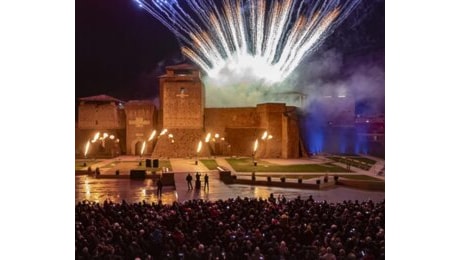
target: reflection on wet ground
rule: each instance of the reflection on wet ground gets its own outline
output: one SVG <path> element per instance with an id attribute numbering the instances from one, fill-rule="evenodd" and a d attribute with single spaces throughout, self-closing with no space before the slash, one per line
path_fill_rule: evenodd
<path id="1" fill-rule="evenodd" d="M 176 189 L 167 186 L 163 187 L 163 193 L 161 197 L 162 202 L 169 204 L 175 201 L 180 202 L 195 199 L 201 199 L 215 201 L 221 199 L 223 200 L 239 196 L 243 197 L 268 198 L 271 192 L 276 196 L 283 195 L 288 199 L 292 199 L 298 196 L 306 198 L 311 194 L 315 200 L 326 200 L 330 202 L 337 202 L 345 200 L 366 200 L 371 199 L 375 201 L 385 200 L 385 192 L 366 191 L 341 187 L 328 190 L 316 190 L 294 189 L 261 186 L 241 185 L 226 185 L 218 179 L 218 174 L 211 174 L 209 179 L 210 183 L 210 189 L 205 191 L 203 187 L 199 190 L 188 190 L 185 179 L 186 173 L 179 173 L 175 175 L 176 185 Z M 97 179 L 85 176 L 75 176 L 75 202 L 86 200 L 100 202 L 109 199 L 114 202 L 120 202 L 124 200 L 128 202 L 140 202 L 142 201 L 158 203 L 159 199 L 156 186 L 150 178 L 142 181 L 126 179 Z"/>

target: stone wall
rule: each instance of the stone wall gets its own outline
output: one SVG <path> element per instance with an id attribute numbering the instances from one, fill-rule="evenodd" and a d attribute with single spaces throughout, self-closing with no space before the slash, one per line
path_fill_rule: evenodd
<path id="1" fill-rule="evenodd" d="M 252 145 L 262 130 L 259 129 L 260 123 L 260 117 L 255 107 L 243 107 L 239 108 L 205 108 L 205 133 L 211 133 L 211 139 L 208 145 L 210 147 L 212 155 L 234 156 L 252 156 Z M 215 134 L 219 134 L 219 138 L 215 138 Z"/>
<path id="2" fill-rule="evenodd" d="M 200 140 L 204 140 L 205 135 L 202 129 L 173 129 L 168 129 L 168 133 L 155 139 L 155 145 L 154 150 L 152 154 L 152 158 L 185 158 L 206 157 L 210 156 L 209 146 L 203 142 L 201 151 L 197 153 L 198 144 Z M 170 133 L 173 137 L 167 137 Z"/>
<path id="3" fill-rule="evenodd" d="M 255 140 L 263 134 L 264 129 L 253 127 L 249 127 L 245 128 L 226 128 L 226 138 L 230 146 L 230 155 L 235 156 L 245 156 L 252 157 L 254 150 L 254 146 Z M 260 157 L 259 152 L 255 153 L 256 158 Z M 261 150 L 259 145 L 259 149 L 257 151 Z"/>
<path id="4" fill-rule="evenodd" d="M 254 151 L 254 141 L 259 138 L 258 148 L 255 154 L 255 158 L 298 158 L 300 143 L 296 111 L 295 107 L 288 107 L 283 103 L 267 103 L 260 104 L 255 107 L 231 108 L 205 108 L 205 132 L 214 134 L 218 133 L 221 139 L 211 141 L 220 142 L 217 146 L 210 142 L 211 148 L 215 147 L 221 150 L 210 149 L 216 155 L 252 156 Z M 271 140 L 267 138 L 263 140 L 261 138 L 265 131 L 272 136 Z"/>
<path id="5" fill-rule="evenodd" d="M 256 107 L 243 107 L 239 108 L 205 108 L 204 125 L 207 133 L 208 132 L 224 134 L 226 128 L 258 127 L 260 124 L 260 117 L 255 108 Z"/>

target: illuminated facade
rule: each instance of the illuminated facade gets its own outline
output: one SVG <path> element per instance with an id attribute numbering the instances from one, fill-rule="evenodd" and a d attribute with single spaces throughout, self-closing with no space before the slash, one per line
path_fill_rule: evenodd
<path id="1" fill-rule="evenodd" d="M 98 156 L 102 154 L 109 156 L 120 154 L 139 155 L 142 143 L 146 141 L 146 154 L 156 158 L 167 157 L 177 158 L 201 156 L 252 156 L 254 152 L 253 147 L 255 140 L 259 139 L 260 145 L 254 154 L 256 158 L 297 158 L 307 155 L 300 137 L 297 108 L 292 106 L 287 106 L 283 103 L 269 103 L 259 104 L 255 107 L 217 108 L 205 108 L 205 88 L 201 80 L 199 68 L 186 64 L 166 67 L 166 74 L 160 77 L 160 104 L 158 110 L 151 101 L 146 100 L 125 102 L 105 95 L 81 98 L 79 105 L 79 115 L 76 130 L 76 154 L 81 157 L 84 144 L 87 140 L 91 140 L 96 132 L 105 132 L 116 135 L 120 141 L 118 151 L 114 153 L 100 149 L 89 153 Z M 197 144 L 201 139 L 204 144 L 202 150 L 197 154 Z M 271 138 L 262 138 L 265 131 Z M 154 138 L 150 139 L 154 130 L 156 131 Z M 209 139 L 205 140 L 209 132 Z"/>

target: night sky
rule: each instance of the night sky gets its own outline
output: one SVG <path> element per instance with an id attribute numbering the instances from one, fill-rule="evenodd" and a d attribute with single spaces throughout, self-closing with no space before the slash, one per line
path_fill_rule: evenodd
<path id="1" fill-rule="evenodd" d="M 159 70 L 165 62 L 172 64 L 182 59 L 178 45 L 173 35 L 150 15 L 136 5 L 134 1 L 120 0 L 77 0 L 76 5 L 76 98 L 101 94 L 108 94 L 124 100 L 149 98 L 155 95 L 152 87 L 156 77 L 162 73 L 154 75 L 155 70 Z"/>
<path id="2" fill-rule="evenodd" d="M 179 45 L 174 36 L 159 22 L 133 1 L 125 0 L 79 0 L 75 2 L 76 30 L 76 99 L 87 96 L 106 94 L 125 100 L 154 98 L 157 94 L 158 76 L 164 74 L 164 66 L 180 63 L 186 61 L 180 52 Z M 340 65 L 338 70 L 334 73 L 315 75 L 322 81 L 335 81 L 349 77 L 354 73 L 354 69 L 363 64 L 367 67 L 371 64 L 384 71 L 385 4 L 383 0 L 367 0 L 362 2 L 344 22 L 335 31 L 312 56 L 305 59 L 299 67 L 300 71 L 308 66 L 310 61 L 320 60 L 325 52 L 340 53 Z M 357 101 L 357 110 L 365 109 L 369 102 L 374 102 L 375 96 L 371 98 L 363 98 Z M 377 112 L 384 113 L 384 105 L 380 105 Z M 381 82 L 379 88 L 383 88 L 384 82 Z"/>

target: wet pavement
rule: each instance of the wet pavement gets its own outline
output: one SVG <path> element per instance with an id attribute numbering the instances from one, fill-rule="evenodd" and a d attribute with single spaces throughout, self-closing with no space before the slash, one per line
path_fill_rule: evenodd
<path id="1" fill-rule="evenodd" d="M 217 171 L 209 171 L 203 164 L 194 165 L 190 159 L 170 159 L 171 164 L 175 172 L 175 177 L 176 188 L 169 186 L 164 186 L 161 198 L 162 202 L 170 204 L 175 201 L 181 202 L 186 200 L 199 199 L 214 201 L 237 197 L 262 198 L 268 198 L 271 192 L 276 196 L 283 195 L 288 199 L 292 199 L 298 196 L 302 198 L 306 198 L 311 194 L 315 200 L 326 200 L 330 202 L 337 202 L 345 200 L 366 200 L 370 199 L 376 201 L 384 200 L 385 196 L 384 192 L 371 191 L 361 190 L 343 187 L 338 187 L 326 190 L 292 189 L 288 188 L 232 184 L 228 186 L 219 180 L 219 175 Z M 144 180 L 118 179 L 107 179 L 95 178 L 88 176 L 75 176 L 75 202 L 86 200 L 100 202 L 109 199 L 115 202 L 120 202 L 124 200 L 128 202 L 142 202 L 142 201 L 158 203 L 159 198 L 156 186 L 150 177 Z M 202 184 L 201 189 L 188 190 L 185 178 L 188 172 L 192 172 L 194 178 L 193 183 L 195 183 L 195 177 L 194 173 L 198 171 L 202 172 L 201 180 Z M 204 172 L 208 172 L 210 185 L 209 190 L 204 190 L 203 185 Z"/>

